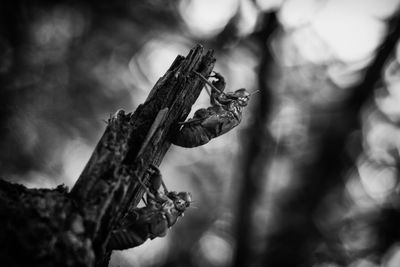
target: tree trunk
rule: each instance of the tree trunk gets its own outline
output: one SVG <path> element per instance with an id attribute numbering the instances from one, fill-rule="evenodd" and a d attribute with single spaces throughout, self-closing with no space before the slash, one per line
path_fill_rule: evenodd
<path id="1" fill-rule="evenodd" d="M 203 54 L 203 48 L 199 45 L 190 51 L 187 57 L 178 56 L 164 76 L 159 79 L 144 104 L 140 105 L 135 112 L 126 114 L 121 110 L 109 119 L 107 127 L 84 170 L 70 193 L 62 187 L 53 190 L 45 189 L 27 189 L 23 186 L 0 181 L 0 260 L 3 266 L 93 266 L 96 261 L 104 263 L 106 253 L 105 248 L 111 231 L 121 219 L 130 207 L 137 205 L 144 193 L 144 189 L 140 184 L 138 178 L 146 184 L 148 178 L 146 172 L 150 164 L 159 165 L 170 146 L 169 138 L 178 130 L 177 122 L 184 121 L 205 84 L 192 71 L 196 71 L 207 77 L 211 72 L 215 62 L 212 51 Z"/>
<path id="2" fill-rule="evenodd" d="M 364 80 L 353 88 L 346 89 L 352 92 L 348 99 L 340 103 L 312 111 L 320 117 L 311 120 L 310 129 L 318 138 L 313 141 L 317 149 L 312 161 L 308 161 L 298 166 L 299 183 L 289 196 L 280 203 L 278 208 L 280 212 L 276 216 L 281 223 L 271 235 L 267 237 L 268 246 L 264 252 L 264 260 L 262 266 L 312 266 L 315 262 L 315 252 L 322 237 L 315 223 L 314 216 L 319 205 L 329 192 L 343 188 L 347 172 L 354 167 L 354 163 L 346 151 L 349 136 L 360 129 L 360 113 L 364 104 L 371 100 L 376 84 L 380 79 L 383 68 L 388 59 L 394 52 L 395 46 L 399 39 L 400 33 L 400 18 L 397 14 L 389 24 L 389 32 L 377 51 L 374 59 L 366 70 Z M 353 147 L 361 147 L 361 140 L 353 141 Z M 345 255 L 341 255 L 341 259 L 345 259 Z"/>
<path id="3" fill-rule="evenodd" d="M 254 118 L 252 122 L 244 131 L 242 135 L 243 151 L 243 160 L 238 171 L 239 181 L 241 183 L 236 213 L 236 245 L 233 266 L 237 267 L 244 266 L 260 266 L 259 242 L 253 241 L 260 239 L 258 232 L 254 230 L 260 222 L 255 218 L 255 214 L 257 203 L 262 195 L 265 181 L 265 173 L 269 164 L 274 145 L 268 129 L 265 125 L 267 125 L 270 119 L 273 101 L 273 91 L 267 81 L 269 76 L 271 76 L 271 67 L 273 64 L 273 59 L 265 40 L 269 40 L 271 36 L 279 27 L 275 12 L 273 12 L 263 14 L 261 28 L 253 36 L 256 41 L 260 46 L 261 54 L 258 69 L 258 88 L 260 92 L 256 98 L 257 102 L 254 106 L 253 112 Z"/>

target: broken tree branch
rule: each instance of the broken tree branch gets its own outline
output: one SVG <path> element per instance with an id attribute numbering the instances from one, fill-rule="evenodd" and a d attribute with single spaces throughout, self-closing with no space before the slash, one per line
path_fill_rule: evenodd
<path id="1" fill-rule="evenodd" d="M 71 192 L 72 197 L 84 215 L 86 233 L 94 242 L 94 250 L 97 255 L 103 255 L 108 237 L 110 232 L 116 224 L 123 216 L 131 205 L 137 205 L 144 193 L 144 188 L 139 184 L 138 179 L 146 183 L 146 172 L 150 164 L 159 165 L 170 145 L 168 138 L 170 130 L 177 131 L 177 121 L 183 121 L 189 113 L 192 106 L 199 95 L 205 83 L 194 74 L 194 70 L 205 76 L 209 75 L 213 68 L 215 60 L 211 51 L 204 55 L 202 46 L 196 46 L 186 57 L 178 56 L 167 72 L 156 84 L 144 104 L 140 105 L 133 114 L 126 114 L 121 110 L 111 119 L 105 132 L 88 163 Z M 154 120 L 161 111 L 165 112 L 158 124 L 152 127 Z"/>
<path id="2" fill-rule="evenodd" d="M 11 266 L 91 266 L 100 261 L 104 262 L 107 242 L 111 232 L 129 209 L 137 205 L 145 192 L 142 183 L 148 183 L 147 170 L 150 164 L 158 166 L 170 146 L 169 140 L 179 128 L 178 122 L 185 120 L 204 85 L 204 81 L 200 80 L 194 71 L 208 77 L 214 67 L 215 59 L 211 50 L 204 54 L 202 46 L 198 45 L 185 57 L 178 56 L 164 76 L 160 78 L 150 93 L 145 103 L 139 106 L 134 113 L 126 113 L 121 110 L 109 119 L 107 127 L 77 182 L 69 194 L 60 189 L 50 190 L 46 189 L 35 190 L 4 182 L 0 183 L 0 216 L 4 219 L 0 224 L 1 247 L 7 247 L 7 240 L 12 240 L 15 249 L 5 253 L 0 253 L 0 261 Z M 44 238 L 35 232 L 39 226 L 47 233 L 49 238 Z M 31 250 L 25 249 L 27 241 Z M 19 252 L 25 258 L 17 257 Z M 19 237 L 30 237 L 25 240 Z"/>

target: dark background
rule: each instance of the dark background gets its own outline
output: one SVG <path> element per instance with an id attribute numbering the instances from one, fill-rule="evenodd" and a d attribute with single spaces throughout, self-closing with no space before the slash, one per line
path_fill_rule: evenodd
<path id="1" fill-rule="evenodd" d="M 10 181 L 22 183 L 29 187 L 54 187 L 62 182 L 71 188 L 78 177 L 106 126 L 105 121 L 120 108 L 131 111 L 144 101 L 151 88 L 178 54 L 186 55 L 197 42 L 214 51 L 217 59 L 216 70 L 225 76 L 230 91 L 243 87 L 251 91 L 260 90 L 252 99 L 241 124 L 234 130 L 202 147 L 191 149 L 172 147 L 160 167 L 169 190 L 191 191 L 195 201 L 194 205 L 167 235 L 130 250 L 113 253 L 111 266 L 311 266 L 317 267 L 348 266 L 355 267 L 400 266 L 399 193 L 400 102 L 399 49 L 397 45 L 399 1 L 294 0 L 290 1 L 245 0 L 129 1 L 33 1 L 15 0 L 0 2 L 0 176 Z M 206 107 L 209 101 L 204 91 L 194 108 Z"/>

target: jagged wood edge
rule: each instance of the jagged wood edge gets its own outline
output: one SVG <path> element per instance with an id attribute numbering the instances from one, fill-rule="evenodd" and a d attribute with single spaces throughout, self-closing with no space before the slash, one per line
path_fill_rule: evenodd
<path id="1" fill-rule="evenodd" d="M 203 81 L 193 74 L 193 69 L 207 77 L 211 72 L 215 63 L 212 50 L 203 55 L 203 48 L 198 45 L 190 51 L 186 58 L 178 56 L 164 76 L 160 78 L 150 93 L 145 103 L 139 106 L 133 114 L 120 111 L 110 119 L 104 134 L 98 143 L 90 159 L 72 190 L 70 195 L 84 217 L 85 227 L 85 235 L 93 241 L 93 247 L 97 257 L 101 257 L 105 252 L 105 246 L 110 232 L 121 219 L 129 208 L 138 204 L 144 192 L 137 179 L 141 179 L 146 183 L 146 170 L 150 164 L 159 165 L 170 146 L 169 136 L 177 130 L 177 122 L 185 120 L 204 85 Z M 168 112 L 158 128 L 150 139 L 146 147 L 142 148 L 143 143 L 154 120 L 160 110 L 168 107 Z M 139 156 L 138 153 L 140 149 L 143 151 Z"/>

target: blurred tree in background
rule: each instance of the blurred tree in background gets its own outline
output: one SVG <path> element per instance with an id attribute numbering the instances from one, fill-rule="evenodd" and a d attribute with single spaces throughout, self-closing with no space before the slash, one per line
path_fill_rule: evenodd
<path id="1" fill-rule="evenodd" d="M 31 1 L 17 0 L 0 2 L 0 150 L 0 175 L 11 181 L 22 183 L 30 187 L 53 187 L 61 183 L 72 186 L 82 170 L 105 127 L 104 121 L 119 108 L 131 111 L 144 101 L 154 83 L 166 70 L 178 53 L 184 55 L 196 42 L 215 50 L 217 61 L 216 70 L 226 77 L 229 91 L 244 87 L 251 91 L 260 90 L 252 99 L 241 125 L 234 130 L 202 147 L 191 149 L 172 147 L 161 167 L 166 183 L 170 189 L 192 191 L 196 205 L 165 237 L 149 241 L 140 247 L 113 254 L 111 266 L 343 266 L 400 266 L 399 158 L 400 136 L 400 72 L 398 0 L 262 0 L 112 1 Z M 204 92 L 193 109 L 208 106 L 208 96 Z"/>

